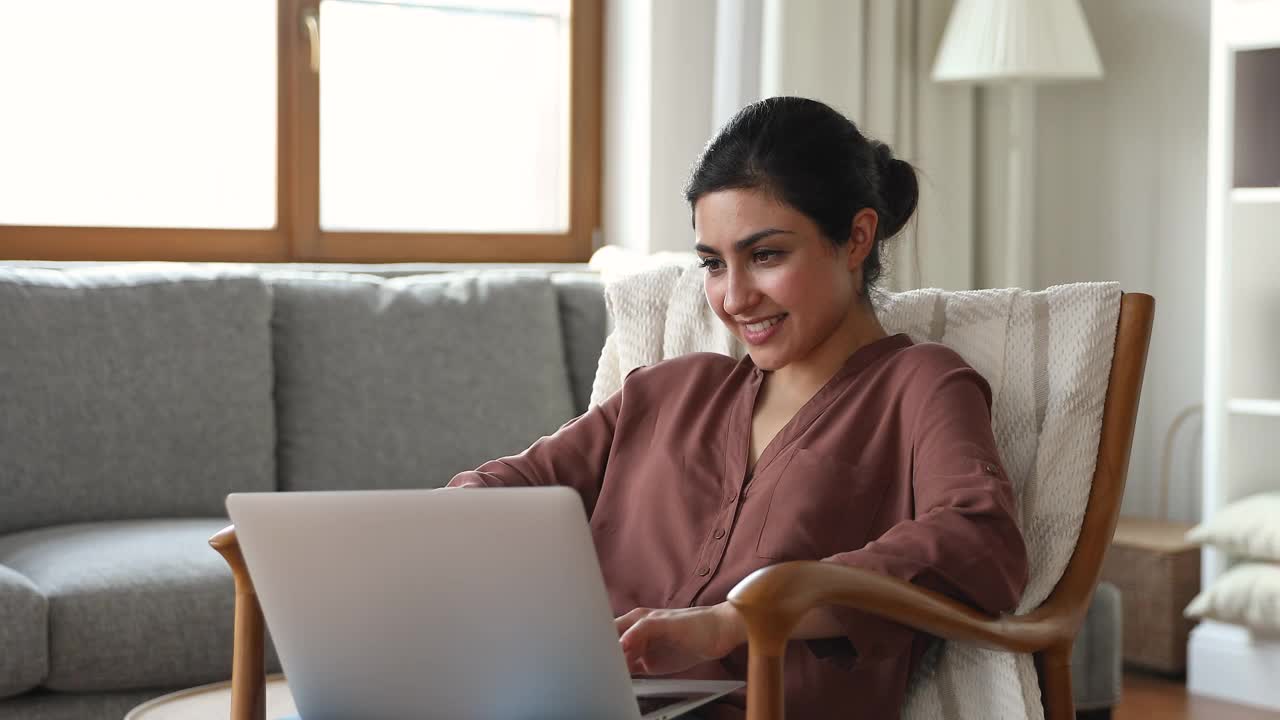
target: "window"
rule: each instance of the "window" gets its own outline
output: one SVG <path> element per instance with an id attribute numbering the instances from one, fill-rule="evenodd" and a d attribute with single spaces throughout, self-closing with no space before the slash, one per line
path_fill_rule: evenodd
<path id="1" fill-rule="evenodd" d="M 585 261 L 599 216 L 601 0 L 278 0 L 222 0 L 214 4 L 182 0 L 65 1 L 0 3 L 0 93 L 8 107 L 0 116 L 0 257 L 28 259 L 282 261 Z"/>

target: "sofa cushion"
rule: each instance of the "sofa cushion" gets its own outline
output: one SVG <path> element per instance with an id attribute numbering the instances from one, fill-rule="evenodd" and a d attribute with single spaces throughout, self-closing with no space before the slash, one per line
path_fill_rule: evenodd
<path id="1" fill-rule="evenodd" d="M 141 264 L 64 270 L 0 268 L 0 484 L 0 533 L 70 522 L 151 517 L 220 515 L 226 493 L 237 491 L 274 489 L 274 446 L 271 380 L 269 287 L 252 272 L 227 267 L 174 264 Z"/>
<path id="2" fill-rule="evenodd" d="M 608 317 L 604 301 L 603 284 L 598 274 L 586 272 L 552 274 L 551 278 L 555 288 L 564 338 L 564 345 L 570 383 L 573 393 L 575 415 L 586 411 L 590 398 L 593 383 L 607 331 Z"/>
<path id="3" fill-rule="evenodd" d="M 47 604 L 45 598 L 29 579 L 10 568 L 0 565 L 0 652 L 0 698 L 22 693 L 37 686 L 45 677 L 48 667 Z"/>
<path id="4" fill-rule="evenodd" d="M 0 717 L 9 720 L 118 720 L 142 703 L 177 690 L 181 688 L 87 694 L 55 692 L 43 689 L 5 700 L 0 700 Z"/>
<path id="5" fill-rule="evenodd" d="M 553 432 L 574 414 L 554 290 L 545 272 L 489 271 L 383 279 L 371 276 L 283 272 L 266 274 L 275 296 L 274 332 L 280 487 L 285 490 L 367 489 L 443 486 L 456 473 L 497 457 L 519 452 L 541 436 Z"/>
<path id="6" fill-rule="evenodd" d="M 48 600 L 48 670 L 44 686 L 54 690 L 83 692 L 183 686 L 228 679 L 230 673 L 233 637 L 234 583 L 226 561 L 208 545 L 208 538 L 228 524 L 224 518 L 142 520 L 69 525 L 28 531 L 0 537 L 0 563 L 25 575 Z M 279 668 L 273 651 L 269 651 L 269 667 Z"/>

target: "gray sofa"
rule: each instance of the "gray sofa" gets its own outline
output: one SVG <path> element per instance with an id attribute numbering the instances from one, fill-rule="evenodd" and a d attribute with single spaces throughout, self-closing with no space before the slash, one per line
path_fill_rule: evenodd
<path id="1" fill-rule="evenodd" d="M 227 523 L 222 500 L 232 491 L 439 487 L 456 472 L 521 449 L 585 409 L 607 324 L 599 278 L 582 266 L 295 266 L 51 263 L 0 263 L 0 719 L 117 718 L 150 696 L 229 677 L 233 610 L 231 573 L 206 540 Z M 1100 591 L 1077 649 L 1076 695 L 1083 708 L 1109 708 L 1119 693 L 1118 600 L 1106 587 Z"/>

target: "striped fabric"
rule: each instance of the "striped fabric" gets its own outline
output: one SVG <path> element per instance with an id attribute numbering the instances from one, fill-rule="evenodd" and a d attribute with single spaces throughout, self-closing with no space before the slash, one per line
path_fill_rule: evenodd
<path id="1" fill-rule="evenodd" d="M 1031 567 L 1030 581 L 1016 612 L 1025 613 L 1042 604 L 1063 573 L 1079 534 L 1095 465 L 1121 295 L 1117 283 L 1082 283 L 1052 287 L 1040 292 L 1010 289 L 953 292 L 932 289 L 880 294 L 876 299 L 878 316 L 888 332 L 906 332 L 915 342 L 936 341 L 953 348 L 987 379 L 993 390 L 993 427 L 1009 477 L 1013 480 Z M 597 404 L 621 387 L 622 380 L 631 369 L 690 352 L 707 351 L 741 357 L 746 350 L 718 320 L 702 294 L 702 272 L 689 259 L 672 258 L 627 275 L 606 276 L 606 303 L 615 329 L 606 339 L 592 392 L 592 404 Z M 1041 718 L 1040 692 L 1031 656 L 992 651 L 960 643 L 945 643 L 929 654 L 911 682 L 904 718 Z"/>

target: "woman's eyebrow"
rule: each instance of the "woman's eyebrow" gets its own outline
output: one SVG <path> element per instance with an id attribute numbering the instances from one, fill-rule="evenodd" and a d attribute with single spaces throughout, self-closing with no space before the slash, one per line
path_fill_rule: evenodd
<path id="1" fill-rule="evenodd" d="M 735 251 L 740 252 L 750 247 L 761 240 L 776 234 L 794 234 L 790 231 L 776 228 L 770 228 L 758 231 L 746 237 L 735 242 L 734 247 Z M 702 253 L 719 255 L 718 251 L 708 246 L 701 244 L 696 244 L 695 250 Z"/>

